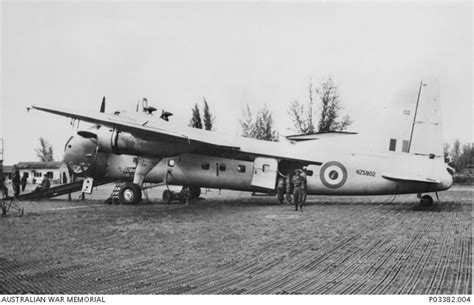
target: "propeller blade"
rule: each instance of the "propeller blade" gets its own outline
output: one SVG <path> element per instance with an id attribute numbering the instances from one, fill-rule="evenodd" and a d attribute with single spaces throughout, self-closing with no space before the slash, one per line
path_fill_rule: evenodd
<path id="1" fill-rule="evenodd" d="M 105 112 L 105 96 L 103 96 L 102 103 L 101 102 L 100 112 L 103 113 Z"/>

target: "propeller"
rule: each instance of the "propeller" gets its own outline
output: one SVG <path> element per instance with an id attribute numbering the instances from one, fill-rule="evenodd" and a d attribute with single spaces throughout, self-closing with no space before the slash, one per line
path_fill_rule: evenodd
<path id="1" fill-rule="evenodd" d="M 100 112 L 103 113 L 105 112 L 105 98 L 106 100 L 105 96 L 103 96 L 102 103 L 101 102 Z"/>

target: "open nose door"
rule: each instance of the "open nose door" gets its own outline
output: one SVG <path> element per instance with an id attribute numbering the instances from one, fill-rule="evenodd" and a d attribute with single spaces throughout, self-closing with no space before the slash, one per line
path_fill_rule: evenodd
<path id="1" fill-rule="evenodd" d="M 254 161 L 253 174 L 251 184 L 253 186 L 274 190 L 275 189 L 278 167 L 278 160 L 270 158 L 257 157 Z"/>

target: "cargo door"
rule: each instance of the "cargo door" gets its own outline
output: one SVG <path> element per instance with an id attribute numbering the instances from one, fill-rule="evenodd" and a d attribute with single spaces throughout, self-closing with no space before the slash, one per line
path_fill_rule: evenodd
<path id="1" fill-rule="evenodd" d="M 278 162 L 276 159 L 269 158 L 257 157 L 254 162 L 253 174 L 251 184 L 253 186 L 265 188 L 270 189 L 275 189 L 276 179 L 277 178 Z"/>

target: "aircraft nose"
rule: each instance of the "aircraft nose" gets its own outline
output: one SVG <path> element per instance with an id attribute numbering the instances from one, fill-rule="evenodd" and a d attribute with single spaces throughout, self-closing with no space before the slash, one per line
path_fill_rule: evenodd
<path id="1" fill-rule="evenodd" d="M 72 172 L 77 175 L 86 175 L 94 165 L 96 150 L 97 145 L 89 139 L 84 138 L 80 137 L 71 137 L 68 141 L 65 146 L 64 160 L 67 165 Z"/>

